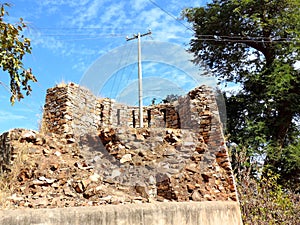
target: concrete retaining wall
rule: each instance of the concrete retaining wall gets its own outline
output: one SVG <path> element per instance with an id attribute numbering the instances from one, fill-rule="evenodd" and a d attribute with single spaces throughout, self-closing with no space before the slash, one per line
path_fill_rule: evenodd
<path id="1" fill-rule="evenodd" d="M 3 225 L 63 225 L 242 225 L 238 203 L 234 202 L 214 201 L 216 202 L 188 202 L 176 203 L 138 204 L 133 204 L 113 206 L 87 207 L 66 208 L 25 210 L 16 210 L 0 211 L 0 224 Z"/>

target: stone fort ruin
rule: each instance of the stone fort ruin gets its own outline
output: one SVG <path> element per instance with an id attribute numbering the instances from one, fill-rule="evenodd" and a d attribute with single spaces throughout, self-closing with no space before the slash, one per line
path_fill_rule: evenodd
<path id="1" fill-rule="evenodd" d="M 237 194 L 232 171 L 224 139 L 216 98 L 213 90 L 205 86 L 198 87 L 176 101 L 170 103 L 147 106 L 143 108 L 143 114 L 144 128 L 139 128 L 139 118 L 138 107 L 121 104 L 107 98 L 99 98 L 95 96 L 87 89 L 71 83 L 66 85 L 61 85 L 48 89 L 44 108 L 43 123 L 42 127 L 44 132 L 54 133 L 70 141 L 78 141 L 81 149 L 87 159 L 89 164 L 93 165 L 104 178 L 113 182 L 143 187 L 143 195 L 149 197 L 157 197 L 179 201 L 211 201 L 215 200 L 230 201 L 237 201 Z"/>
<path id="2" fill-rule="evenodd" d="M 0 135 L 0 173 L 13 174 L 9 182 L 11 191 L 5 203 L 12 208 L 0 210 L 0 224 L 80 224 L 84 225 L 95 224 L 143 224 L 147 225 L 160 224 L 171 224 L 175 225 L 190 224 L 218 225 L 223 224 L 242 225 L 235 183 L 223 135 L 216 98 L 213 90 L 205 86 L 196 88 L 174 102 L 143 107 L 143 117 L 144 127 L 139 127 L 139 118 L 138 107 L 121 104 L 110 99 L 96 97 L 88 89 L 72 83 L 55 86 L 47 90 L 42 123 L 40 132 L 22 129 L 15 129 Z"/>

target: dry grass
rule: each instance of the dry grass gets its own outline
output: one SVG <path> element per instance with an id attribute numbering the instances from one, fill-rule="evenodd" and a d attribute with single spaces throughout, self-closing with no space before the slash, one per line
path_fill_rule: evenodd
<path id="1" fill-rule="evenodd" d="M 278 184 L 279 175 L 265 169 L 265 176 L 255 177 L 252 174 L 253 171 L 260 171 L 255 167 L 255 163 L 248 165 L 249 159 L 246 153 L 246 148 L 242 148 L 238 155 L 234 155 L 238 166 L 236 169 L 237 185 L 243 222 L 244 225 L 298 225 L 299 223 L 300 213 L 299 194 L 287 190 Z"/>
<path id="2" fill-rule="evenodd" d="M 60 82 L 56 82 L 56 85 L 54 86 L 59 87 L 65 87 L 66 86 L 68 82 L 67 82 L 62 78 Z"/>
<path id="3" fill-rule="evenodd" d="M 23 168 L 25 163 L 28 158 L 28 144 L 24 144 L 17 141 L 13 144 L 14 146 L 14 152 L 15 152 L 13 161 L 11 163 L 8 167 L 7 170 L 0 174 L 0 209 L 3 208 L 12 208 L 11 202 L 9 201 L 9 197 L 11 197 L 14 192 L 16 187 L 14 185 L 17 180 L 20 173 L 20 169 Z"/>
<path id="4" fill-rule="evenodd" d="M 7 181 L 7 177 L 1 174 L 0 177 L 0 209 L 9 208 L 11 208 L 11 205 L 9 203 L 8 198 L 11 194 L 11 193 L 8 182 Z"/>
<path id="5" fill-rule="evenodd" d="M 38 129 L 41 134 L 47 134 L 48 132 L 48 127 L 45 120 L 45 114 L 44 116 L 45 111 L 43 110 L 42 114 L 42 118 L 40 120 L 38 124 Z"/>

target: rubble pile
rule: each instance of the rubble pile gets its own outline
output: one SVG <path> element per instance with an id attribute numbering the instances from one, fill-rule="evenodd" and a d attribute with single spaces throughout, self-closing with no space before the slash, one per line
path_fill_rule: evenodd
<path id="1" fill-rule="evenodd" d="M 103 142 L 103 145 L 107 151 L 119 164 L 114 164 L 112 158 L 102 157 L 94 158 L 98 156 L 92 150 L 90 156 L 82 154 L 80 150 L 80 144 L 76 143 L 73 138 L 65 139 L 51 135 L 43 135 L 38 132 L 18 129 L 9 132 L 11 153 L 11 165 L 3 166 L 5 174 L 11 176 L 10 185 L 11 195 L 7 197 L 6 201 L 1 200 L 3 207 L 27 207 L 32 208 L 55 207 L 82 206 L 108 204 L 119 204 L 158 201 L 177 201 L 230 200 L 236 200 L 233 186 L 228 185 L 228 180 L 221 175 L 223 170 L 216 162 L 209 167 L 209 171 L 203 171 L 200 164 L 207 147 L 203 139 L 193 136 L 186 131 L 173 129 L 159 130 L 146 128 L 138 130 L 114 129 L 103 130 L 99 135 Z M 112 172 L 119 168 L 123 168 L 125 173 L 131 172 L 131 176 L 136 172 L 136 178 L 142 183 L 123 184 L 116 176 L 112 178 L 103 172 Z M 110 162 L 105 171 L 101 166 L 104 162 Z M 141 172 L 140 168 L 146 168 L 146 166 L 153 169 Z"/>
<path id="2" fill-rule="evenodd" d="M 210 165 L 206 165 L 204 161 L 205 154 L 209 154 L 207 146 L 202 136 L 195 134 L 192 130 L 169 129 L 144 129 L 108 129 L 100 135 L 102 140 L 109 152 L 122 162 L 137 166 L 146 166 L 154 168 L 153 171 L 147 171 L 147 176 L 154 176 L 156 179 L 156 195 L 166 199 L 179 201 L 232 200 L 236 200 L 235 190 L 233 185 L 227 175 L 226 166 L 223 165 L 225 161 L 221 159 L 225 154 L 218 151 L 217 160 L 215 155 L 213 161 L 210 161 Z M 144 174 L 139 174 L 140 179 Z M 127 167 L 126 171 L 131 169 Z M 146 183 L 145 186 L 150 185 Z"/>
<path id="3" fill-rule="evenodd" d="M 22 207 L 37 208 L 52 207 L 86 206 L 106 204 L 115 204 L 141 202 L 146 202 L 148 199 L 141 197 L 134 187 L 117 185 L 103 181 L 103 178 L 96 172 L 92 166 L 87 163 L 79 151 L 78 144 L 74 143 L 72 139 L 62 139 L 58 137 L 45 135 L 29 130 L 17 129 L 9 132 L 11 153 L 11 165 L 3 165 L 2 180 L 2 186 L 6 181 L 8 188 L 1 187 L 2 199 L 0 200 L 1 208 L 18 208 Z M 4 196 L 6 190 L 9 196 Z"/>

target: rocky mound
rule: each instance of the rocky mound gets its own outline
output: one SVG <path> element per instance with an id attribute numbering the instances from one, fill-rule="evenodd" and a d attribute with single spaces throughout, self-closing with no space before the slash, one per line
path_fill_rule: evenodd
<path id="1" fill-rule="evenodd" d="M 53 135 L 46 135 L 34 131 L 19 129 L 13 130 L 1 136 L 1 154 L 0 163 L 1 167 L 0 196 L 1 208 L 17 208 L 24 207 L 35 208 L 81 206 L 89 206 L 107 204 L 116 204 L 139 203 L 158 201 L 194 201 L 217 200 L 236 200 L 236 196 L 234 186 L 229 178 L 230 171 L 223 165 L 229 162 L 222 158 L 225 153 L 220 152 L 213 157 L 209 167 L 204 167 L 203 163 L 207 157 L 207 147 L 202 138 L 186 131 L 171 129 L 154 130 L 148 129 L 107 129 L 101 130 L 98 136 L 85 136 L 78 141 L 73 138 L 63 138 Z M 134 176 L 141 179 L 130 182 L 126 182 L 135 171 L 140 171 Z M 148 167 L 147 174 L 143 171 Z"/>

